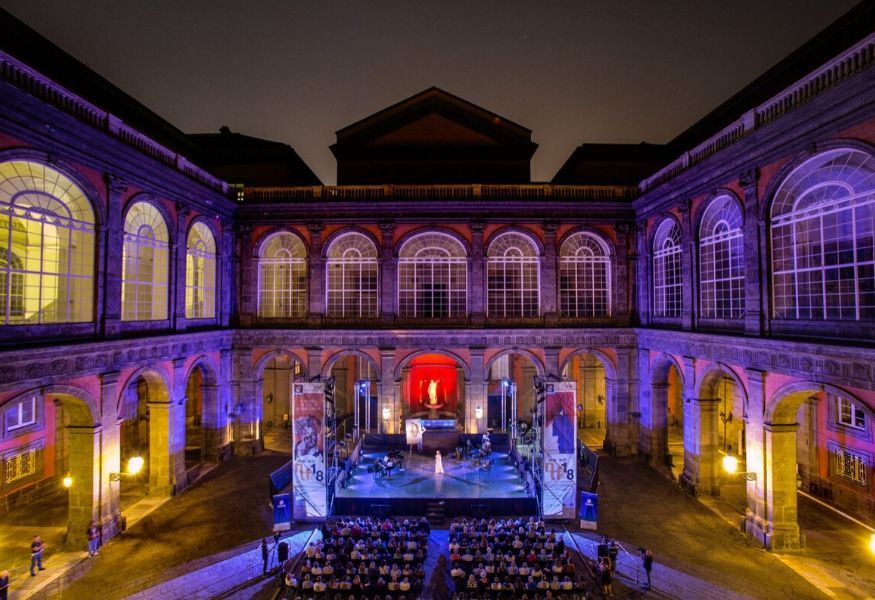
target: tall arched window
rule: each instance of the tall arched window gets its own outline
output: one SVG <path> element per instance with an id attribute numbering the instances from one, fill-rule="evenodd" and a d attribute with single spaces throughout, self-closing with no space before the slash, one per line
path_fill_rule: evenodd
<path id="1" fill-rule="evenodd" d="M 875 159 L 868 153 L 853 149 L 842 148 L 821 153 L 807 160 L 790 173 L 777 190 L 771 212 L 771 226 L 774 317 L 780 319 L 828 320 L 871 320 L 875 319 L 875 206 Z"/>
<path id="2" fill-rule="evenodd" d="M 215 317 L 216 257 L 216 248 L 215 239 L 209 228 L 203 222 L 196 222 L 190 229 L 187 242 L 186 271 L 186 318 L 190 319 L 209 318 Z"/>
<path id="3" fill-rule="evenodd" d="M 122 320 L 161 320 L 167 318 L 169 247 L 168 230 L 164 219 L 155 206 L 147 202 L 140 201 L 133 204 L 128 211 L 125 219 L 124 234 L 122 280 Z"/>
<path id="4" fill-rule="evenodd" d="M 327 252 L 327 315 L 334 317 L 376 317 L 378 313 L 378 278 L 377 249 L 369 238 L 361 233 L 351 232 L 342 235 L 333 241 Z"/>
<path id="5" fill-rule="evenodd" d="M 304 244 L 299 237 L 289 232 L 279 232 L 268 237 L 262 244 L 259 253 L 258 263 L 259 285 L 258 316 L 270 318 L 295 318 L 307 316 L 307 252 Z"/>
<path id="6" fill-rule="evenodd" d="M 1 324 L 25 324 L 83 322 L 93 321 L 94 229 L 94 214 L 90 203 L 80 188 L 67 176 L 47 165 L 25 160 L 0 162 L 0 255 L 0 279 L 3 313 L 0 317 Z"/>
<path id="7" fill-rule="evenodd" d="M 435 318 L 464 317 L 467 313 L 467 261 L 465 248 L 457 239 L 442 233 L 433 232 L 420 234 L 407 241 L 399 252 L 398 273 L 398 308 L 400 317 Z"/>
<path id="8" fill-rule="evenodd" d="M 745 284 L 743 230 L 743 221 L 741 209 L 737 201 L 728 195 L 723 195 L 714 199 L 709 203 L 701 220 L 699 245 L 700 304 L 702 318 L 723 319 L 738 319 L 744 314 Z"/>
<path id="9" fill-rule="evenodd" d="M 519 233 L 510 232 L 499 235 L 490 245 L 487 254 L 487 277 L 488 315 L 492 317 L 534 317 L 539 315 L 539 264 L 537 247 L 531 239 Z"/>
<path id="10" fill-rule="evenodd" d="M 570 235 L 562 244 L 559 255 L 559 278 L 560 312 L 562 316 L 573 317 L 602 317 L 611 315 L 611 260 L 608 245 L 596 235 L 584 231 Z"/>
<path id="11" fill-rule="evenodd" d="M 653 306 L 654 316 L 659 317 L 677 318 L 681 316 L 683 302 L 682 236 L 680 228 L 675 220 L 668 218 L 661 222 L 655 236 L 653 250 Z"/>

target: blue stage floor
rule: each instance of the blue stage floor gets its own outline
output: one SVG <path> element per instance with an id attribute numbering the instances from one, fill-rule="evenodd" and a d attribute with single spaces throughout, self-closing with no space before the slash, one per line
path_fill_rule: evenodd
<path id="1" fill-rule="evenodd" d="M 489 457 L 492 462 L 491 470 L 476 469 L 472 460 L 456 460 L 447 456 L 443 457 L 444 475 L 436 475 L 434 471 L 434 455 L 424 456 L 404 452 L 403 471 L 393 470 L 391 476 L 376 478 L 366 469 L 386 453 L 369 451 L 362 454 L 362 460 L 345 487 L 337 491 L 337 498 L 354 498 L 369 499 L 378 498 L 407 499 L 411 498 L 432 499 L 520 499 L 527 498 L 524 481 L 505 453 L 493 452 Z"/>

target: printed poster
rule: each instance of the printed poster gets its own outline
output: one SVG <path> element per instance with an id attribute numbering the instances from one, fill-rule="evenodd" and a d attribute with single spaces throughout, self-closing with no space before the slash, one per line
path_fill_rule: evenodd
<path id="1" fill-rule="evenodd" d="M 324 384 L 321 382 L 293 384 L 292 414 L 293 426 L 293 488 L 294 494 L 293 515 L 296 520 L 321 519 L 326 518 L 327 508 L 327 481 L 324 451 L 325 445 L 325 405 Z"/>
<path id="2" fill-rule="evenodd" d="M 542 479 L 543 487 L 543 514 L 545 518 L 560 519 L 571 519 L 575 518 L 576 474 L 577 469 L 576 452 L 576 384 L 572 381 L 566 382 L 545 382 L 545 409 L 543 444 L 544 455 Z"/>

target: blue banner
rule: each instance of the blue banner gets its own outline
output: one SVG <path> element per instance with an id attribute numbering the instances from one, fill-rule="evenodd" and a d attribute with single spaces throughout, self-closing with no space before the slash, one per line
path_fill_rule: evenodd
<path id="1" fill-rule="evenodd" d="M 598 496 L 596 493 L 582 492 L 580 494 L 579 515 L 581 528 L 595 530 L 596 526 L 598 510 Z"/>
<path id="2" fill-rule="evenodd" d="M 272 496 L 273 512 L 273 519 L 274 523 L 273 528 L 273 532 L 288 531 L 291 527 L 291 512 L 290 495 L 286 493 L 277 494 Z"/>

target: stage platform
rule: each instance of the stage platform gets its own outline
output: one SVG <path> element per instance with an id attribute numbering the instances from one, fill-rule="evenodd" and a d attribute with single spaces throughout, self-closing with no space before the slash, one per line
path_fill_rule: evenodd
<path id="1" fill-rule="evenodd" d="M 532 515 L 538 511 L 535 498 L 526 491 L 523 478 L 506 453 L 492 452 L 489 458 L 492 462 L 490 470 L 475 468 L 473 460 L 457 460 L 447 455 L 443 457 L 444 475 L 437 475 L 434 471 L 435 464 L 434 453 L 420 455 L 414 450 L 413 455 L 404 450 L 403 471 L 394 470 L 390 476 L 376 477 L 367 470 L 377 460 L 385 455 L 387 450 L 368 449 L 363 452 L 361 461 L 344 488 L 339 489 L 335 497 L 334 513 L 340 515 L 369 515 L 378 516 L 401 515 L 425 515 L 430 504 L 441 502 L 445 516 Z"/>

